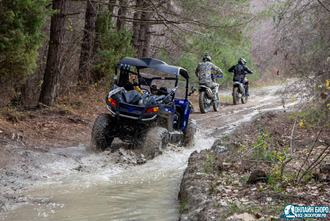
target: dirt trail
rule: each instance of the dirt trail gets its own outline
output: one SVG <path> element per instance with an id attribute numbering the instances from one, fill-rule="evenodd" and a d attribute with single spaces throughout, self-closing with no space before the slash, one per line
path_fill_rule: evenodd
<path id="1" fill-rule="evenodd" d="M 197 122 L 198 128 L 202 129 L 205 136 L 211 136 L 215 138 L 222 136 L 231 132 L 241 123 L 250 121 L 252 117 L 265 110 L 272 110 L 272 109 L 285 111 L 285 110 L 281 93 L 281 86 L 270 86 L 261 90 L 251 90 L 251 96 L 249 96 L 248 102 L 245 104 L 232 105 L 234 104 L 226 102 L 228 103 L 223 104 L 219 112 L 214 112 L 212 108 L 207 114 L 203 114 L 199 112 L 194 113 L 192 116 Z M 286 108 L 294 103 L 290 100 L 286 100 Z M 225 95 L 230 96 L 231 94 L 225 91 Z"/>
<path id="2" fill-rule="evenodd" d="M 93 121 L 92 115 L 90 119 L 79 116 L 64 115 L 71 122 L 65 130 L 66 133 L 70 134 L 70 125 L 73 130 L 79 129 L 80 135 L 73 140 L 68 140 L 65 147 L 42 146 L 45 140 L 34 139 L 40 142 L 33 145 L 28 145 L 23 142 L 18 142 L 18 133 L 12 133 L 12 139 L 8 140 L 9 132 L 4 130 L 5 126 L 0 124 L 1 134 L 8 133 L 7 140 L 0 141 L 2 156 L 0 174 L 0 214 L 14 209 L 25 203 L 49 203 L 49 199 L 31 197 L 21 194 L 32 188 L 35 189 L 53 184 L 79 183 L 80 180 L 86 181 L 90 180 L 91 184 L 97 180 L 106 180 L 110 176 L 129 169 L 137 165 L 136 158 L 129 150 L 121 149 L 113 153 L 106 151 L 102 153 L 88 153 L 86 150 Z M 273 86 L 259 90 L 251 90 L 251 95 L 247 104 L 232 105 L 228 103 L 222 106 L 219 112 L 213 112 L 213 110 L 206 114 L 202 114 L 197 111 L 190 116 L 197 121 L 199 136 L 211 141 L 230 132 L 236 128 L 240 123 L 248 121 L 261 110 L 268 108 L 283 109 L 283 101 L 278 92 L 279 86 Z M 57 131 L 55 128 L 51 133 L 53 138 L 59 140 L 68 138 L 63 131 Z M 122 142 L 118 142 L 114 145 L 123 146 Z M 203 148 L 210 148 L 211 144 L 209 144 Z M 46 121 L 41 123 L 45 124 L 50 123 Z M 172 149 L 173 154 L 176 152 Z M 72 145 L 68 145 L 71 141 Z"/>

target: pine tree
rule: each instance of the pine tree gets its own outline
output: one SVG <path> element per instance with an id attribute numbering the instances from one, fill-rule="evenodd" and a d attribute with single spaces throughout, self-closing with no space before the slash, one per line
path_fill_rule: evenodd
<path id="1" fill-rule="evenodd" d="M 50 0 L 2 0 L 0 3 L 0 77 L 9 81 L 16 79 L 24 79 L 24 76 L 33 72 L 33 68 L 36 67 L 36 61 L 38 57 L 38 49 L 45 37 L 41 30 L 41 28 L 45 21 L 47 13 L 50 13 L 46 9 L 46 5 Z"/>

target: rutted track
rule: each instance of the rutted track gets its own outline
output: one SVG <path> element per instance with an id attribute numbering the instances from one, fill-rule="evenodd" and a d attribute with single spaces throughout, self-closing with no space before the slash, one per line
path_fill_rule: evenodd
<path id="1" fill-rule="evenodd" d="M 195 144 L 187 149 L 175 146 L 171 146 L 161 155 L 143 165 L 137 165 L 133 154 L 129 151 L 121 148 L 113 154 L 107 151 L 96 154 L 87 152 L 85 146 L 62 148 L 43 148 L 45 152 L 35 151 L 26 151 L 14 146 L 4 147 L 13 149 L 18 156 L 24 158 L 24 162 L 14 160 L 12 166 L 1 170 L 2 184 L 0 188 L 2 195 L 0 200 L 6 204 L 3 208 L 3 212 L 0 216 L 3 220 L 30 220 L 34 219 L 43 220 L 132 220 L 152 219 L 157 220 L 174 220 L 178 217 L 179 205 L 177 201 L 177 194 L 179 190 L 180 180 L 191 152 L 210 148 L 215 139 L 231 132 L 241 123 L 246 122 L 261 111 L 274 110 L 284 110 L 283 101 L 278 92 L 279 86 L 273 86 L 256 91 L 252 91 L 247 104 L 232 105 L 222 106 L 219 112 L 210 111 L 208 114 L 194 113 L 190 116 L 197 121 L 198 132 Z M 293 103 L 286 102 L 285 108 L 289 108 Z M 114 145 L 124 145 L 118 142 Z"/>

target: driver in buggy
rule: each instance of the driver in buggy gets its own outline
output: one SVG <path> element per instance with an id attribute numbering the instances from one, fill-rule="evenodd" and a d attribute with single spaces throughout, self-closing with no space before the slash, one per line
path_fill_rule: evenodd
<path id="1" fill-rule="evenodd" d="M 168 95 L 168 91 L 166 87 L 160 87 L 158 90 L 157 85 L 151 85 L 150 87 L 151 93 L 152 95 L 156 95 L 164 97 L 167 95 Z M 169 103 L 172 99 L 171 97 L 167 97 L 165 101 L 165 103 Z"/>
<path id="2" fill-rule="evenodd" d="M 150 86 L 151 92 L 151 94 L 156 95 L 167 95 L 168 93 L 168 91 L 166 87 L 161 87 L 158 89 L 156 85 L 152 85 Z"/>
<path id="3" fill-rule="evenodd" d="M 160 87 L 159 90 L 158 95 L 166 95 L 164 96 L 168 95 L 168 92 L 166 87 Z"/>

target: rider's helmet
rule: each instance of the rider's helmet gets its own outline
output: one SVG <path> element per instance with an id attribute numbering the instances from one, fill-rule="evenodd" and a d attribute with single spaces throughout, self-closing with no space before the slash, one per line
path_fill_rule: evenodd
<path id="1" fill-rule="evenodd" d="M 163 92 L 168 93 L 167 88 L 165 87 L 161 87 L 160 86 L 159 91 Z"/>
<path id="2" fill-rule="evenodd" d="M 154 90 L 152 89 L 157 90 L 157 86 L 156 85 L 152 85 L 151 84 L 150 89 Z"/>
<path id="3" fill-rule="evenodd" d="M 238 64 L 245 65 L 246 64 L 246 60 L 243 58 L 239 58 L 238 63 Z"/>
<path id="4" fill-rule="evenodd" d="M 209 55 L 205 54 L 203 57 L 203 62 L 207 61 L 211 62 L 211 57 Z"/>

